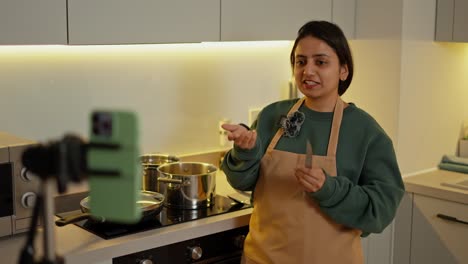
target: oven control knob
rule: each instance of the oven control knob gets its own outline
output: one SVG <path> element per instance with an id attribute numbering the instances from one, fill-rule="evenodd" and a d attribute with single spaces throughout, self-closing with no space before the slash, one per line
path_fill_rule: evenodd
<path id="1" fill-rule="evenodd" d="M 21 179 L 27 182 L 32 181 L 34 177 L 31 171 L 30 172 L 27 168 L 23 167 L 21 170 L 20 175 Z"/>
<path id="2" fill-rule="evenodd" d="M 246 236 L 244 235 L 239 235 L 235 237 L 234 238 L 233 243 L 235 247 L 239 249 L 243 249 L 245 238 L 246 240 Z"/>
<path id="3" fill-rule="evenodd" d="M 24 194 L 23 195 L 21 198 L 21 203 L 24 208 L 30 208 L 34 206 L 36 199 L 37 195 L 35 193 L 31 192 L 28 192 Z"/>
<path id="4" fill-rule="evenodd" d="M 202 252 L 203 254 L 202 248 L 198 246 L 188 247 L 189 253 L 189 254 L 192 260 L 199 260 L 202 256 Z"/>
<path id="5" fill-rule="evenodd" d="M 140 260 L 139 263 L 140 264 L 153 264 L 153 261 L 149 259 L 142 259 L 144 260 Z"/>

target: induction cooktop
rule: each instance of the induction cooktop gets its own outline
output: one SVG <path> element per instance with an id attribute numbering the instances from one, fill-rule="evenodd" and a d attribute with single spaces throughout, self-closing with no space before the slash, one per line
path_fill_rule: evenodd
<path id="1" fill-rule="evenodd" d="M 208 217 L 227 213 L 249 208 L 251 208 L 251 205 L 237 202 L 229 198 L 223 196 L 217 195 L 211 207 L 198 209 L 180 209 L 164 207 L 158 215 L 137 224 L 122 224 L 107 222 L 102 223 L 91 220 L 84 220 L 74 223 L 76 225 L 104 239 L 110 239 L 122 236 L 164 227 Z M 76 214 L 80 214 L 81 210 L 76 210 L 68 212 L 57 214 L 58 217 L 64 217 Z"/>

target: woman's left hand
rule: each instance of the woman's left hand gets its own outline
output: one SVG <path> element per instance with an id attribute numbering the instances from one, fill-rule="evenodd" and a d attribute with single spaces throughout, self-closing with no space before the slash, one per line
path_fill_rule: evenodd
<path id="1" fill-rule="evenodd" d="M 321 189 L 324 183 L 326 178 L 325 174 L 321 168 L 307 168 L 304 166 L 298 165 L 295 170 L 295 175 L 298 181 L 305 191 L 310 192 L 316 192 Z"/>

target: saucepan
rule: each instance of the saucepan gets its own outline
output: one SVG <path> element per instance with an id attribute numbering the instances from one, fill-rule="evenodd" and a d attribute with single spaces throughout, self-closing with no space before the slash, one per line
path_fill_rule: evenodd
<path id="1" fill-rule="evenodd" d="M 139 222 L 145 222 L 152 219 L 161 212 L 165 198 L 161 193 L 148 191 L 140 191 L 140 198 L 137 202 L 141 209 L 142 213 L 142 217 Z M 106 222 L 106 219 L 96 217 L 91 215 L 90 210 L 90 197 L 88 196 L 80 201 L 80 206 L 82 213 L 80 214 L 68 216 L 55 221 L 56 226 L 63 226 L 83 220 L 87 219 L 97 223 L 102 222 Z"/>
<path id="2" fill-rule="evenodd" d="M 212 164 L 199 162 L 175 162 L 171 163 L 167 163 L 158 167 L 157 171 L 161 174 L 158 179 L 160 191 L 166 198 L 164 202 L 167 207 L 182 209 L 196 209 L 205 208 L 213 206 L 214 202 L 216 182 L 216 175 L 218 168 Z"/>
<path id="3" fill-rule="evenodd" d="M 158 192 L 161 193 L 158 180 L 159 176 L 159 171 L 158 173 L 157 168 L 163 164 L 180 161 L 178 157 L 173 155 L 154 153 L 156 154 L 145 154 L 141 156 L 141 163 L 143 168 L 142 189 L 148 191 Z"/>

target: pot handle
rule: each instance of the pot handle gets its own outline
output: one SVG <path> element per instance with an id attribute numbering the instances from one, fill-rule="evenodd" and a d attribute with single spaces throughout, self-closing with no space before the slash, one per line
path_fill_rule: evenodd
<path id="1" fill-rule="evenodd" d="M 83 220 L 87 219 L 91 216 L 90 213 L 80 213 L 80 214 L 68 216 L 57 220 L 55 222 L 56 226 L 64 226 L 73 223 Z"/>
<path id="2" fill-rule="evenodd" d="M 168 183 L 178 184 L 182 184 L 184 182 L 180 179 L 176 179 L 164 178 L 158 178 L 157 180 L 161 182 Z"/>

